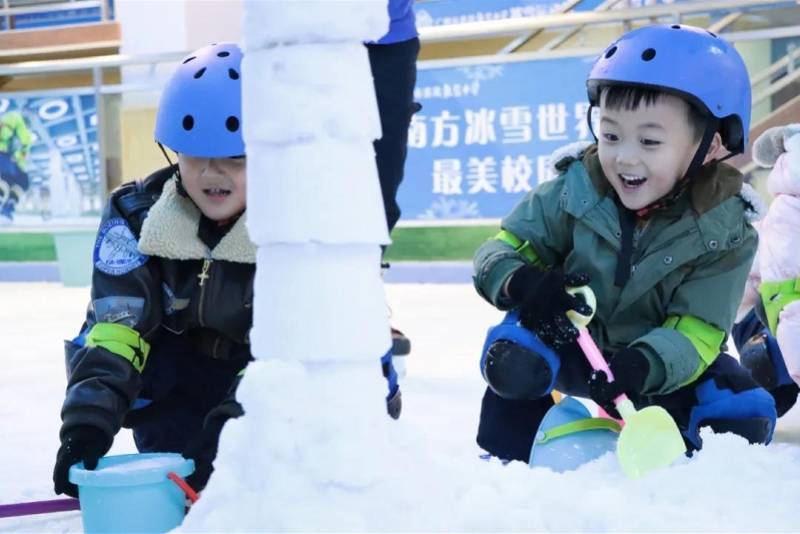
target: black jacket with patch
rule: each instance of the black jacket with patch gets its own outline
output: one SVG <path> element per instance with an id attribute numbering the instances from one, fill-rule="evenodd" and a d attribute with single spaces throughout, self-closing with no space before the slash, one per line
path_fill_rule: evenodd
<path id="1" fill-rule="evenodd" d="M 249 332 L 252 325 L 253 282 L 255 269 L 255 249 L 246 232 L 244 216 L 240 217 L 211 250 L 197 234 L 202 215 L 191 200 L 177 193 L 173 166 L 155 173 L 142 182 L 126 183 L 113 192 L 103 214 L 95 248 L 91 300 L 81 335 L 66 343 L 67 389 L 62 411 L 61 436 L 69 428 L 82 425 L 98 427 L 112 437 L 118 432 L 142 387 L 141 374 L 129 360 L 103 347 L 86 345 L 86 335 L 96 323 L 119 323 L 134 329 L 151 347 L 151 352 L 158 350 L 159 335 L 166 331 L 182 336 L 196 349 L 198 358 L 216 358 L 241 362 L 242 368 L 250 358 Z"/>

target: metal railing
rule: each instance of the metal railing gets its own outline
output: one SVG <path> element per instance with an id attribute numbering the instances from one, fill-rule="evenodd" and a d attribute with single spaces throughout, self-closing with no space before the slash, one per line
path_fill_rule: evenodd
<path id="1" fill-rule="evenodd" d="M 766 0 L 707 0 L 693 2 L 628 9 L 601 10 L 585 13 L 566 13 L 520 19 L 511 19 L 460 24 L 449 26 L 420 28 L 420 36 L 423 43 L 521 33 L 520 39 L 525 39 L 533 32 L 554 27 L 567 27 L 566 35 L 587 25 L 675 15 L 750 8 L 777 4 Z M 136 56 L 121 54 L 70 59 L 35 61 L 0 65 L 0 76 L 47 76 L 68 72 L 91 72 L 93 81 L 92 86 L 63 88 L 41 91 L 0 92 L 0 98 L 7 98 L 64 94 L 94 94 L 98 103 L 98 122 L 103 123 L 102 95 L 157 90 L 161 88 L 155 83 L 139 83 L 103 84 L 103 69 L 131 66 L 149 66 L 153 72 L 158 65 L 176 63 L 188 55 L 188 50 Z M 794 49 L 785 57 L 752 77 L 754 93 L 753 105 L 762 102 L 800 78 L 800 50 Z M 721 33 L 721 37 L 731 41 L 744 41 L 796 36 L 800 36 L 800 26 L 785 27 Z M 559 42 L 545 50 L 513 55 L 522 59 L 540 59 L 578 55 L 598 54 L 602 50 L 594 48 L 563 50 L 554 49 L 563 42 L 558 36 Z M 730 25 L 741 13 L 735 12 L 725 15 L 711 26 L 718 31 Z M 498 55 L 493 56 L 464 58 L 464 62 L 477 63 L 497 61 Z M 106 3 L 89 0 L 62 2 L 58 5 L 76 5 Z M 432 66 L 443 60 L 420 62 Z M 604 6 L 612 7 L 618 1 L 610 0 Z"/>
<path id="2" fill-rule="evenodd" d="M 97 124 L 105 124 L 106 112 L 102 95 L 129 93 L 140 91 L 154 91 L 161 88 L 155 83 L 117 84 L 103 84 L 103 69 L 127 66 L 150 66 L 152 72 L 159 64 L 180 62 L 187 54 L 183 52 L 166 53 L 134 56 L 117 54 L 115 55 L 62 60 L 36 61 L 0 66 L 0 76 L 46 76 L 58 73 L 89 71 L 92 75 L 92 85 L 87 87 L 71 87 L 48 90 L 28 91 L 0 92 L 0 98 L 16 98 L 39 97 L 50 95 L 57 96 L 68 96 L 91 95 L 95 96 Z M 105 198 L 107 183 L 106 167 L 103 163 L 99 167 L 99 182 L 101 198 Z M 103 135 L 97 135 L 98 155 L 101 162 L 105 160 L 107 150 Z"/>
<path id="3" fill-rule="evenodd" d="M 636 20 L 670 17 L 674 22 L 680 22 L 684 15 L 707 13 L 718 11 L 733 11 L 751 8 L 766 7 L 777 7 L 781 5 L 796 5 L 798 2 L 777 2 L 773 0 L 699 0 L 672 4 L 610 10 L 606 11 L 571 12 L 531 17 L 463 23 L 443 26 L 432 26 L 420 28 L 419 32 L 422 42 L 444 42 L 448 41 L 520 35 L 524 35 L 534 30 L 568 28 L 585 25 L 616 23 L 624 23 Z"/>

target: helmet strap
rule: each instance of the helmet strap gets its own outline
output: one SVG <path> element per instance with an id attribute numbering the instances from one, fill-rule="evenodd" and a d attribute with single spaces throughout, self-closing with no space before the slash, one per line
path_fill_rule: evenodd
<path id="1" fill-rule="evenodd" d="M 589 132 L 590 132 L 594 140 L 595 144 L 599 142 L 599 141 L 593 129 L 592 116 L 594 108 L 594 104 L 590 103 L 586 113 L 586 120 Z"/>
<path id="2" fill-rule="evenodd" d="M 714 136 L 719 128 L 720 122 L 715 116 L 709 116 L 705 126 L 703 136 L 696 152 L 682 180 L 686 179 L 694 175 L 703 165 L 704 160 L 712 143 Z M 723 160 L 715 160 L 716 163 Z"/>
<path id="3" fill-rule="evenodd" d="M 647 218 L 654 212 L 672 205 L 678 200 L 689 187 L 691 177 L 695 176 L 703 166 L 704 159 L 707 154 L 713 140 L 714 136 L 718 130 L 720 122 L 715 116 L 709 116 L 705 126 L 704 132 L 700 143 L 689 165 L 685 174 L 678 180 L 673 188 L 667 195 L 636 211 L 638 217 L 643 218 Z M 717 161 L 716 159 L 708 163 L 716 164 L 732 156 L 730 155 Z"/>
<path id="4" fill-rule="evenodd" d="M 157 144 L 168 163 L 170 167 L 175 167 L 176 185 L 176 190 L 178 194 L 184 197 L 188 197 L 188 194 L 184 187 L 182 183 L 182 178 L 180 172 L 180 167 L 176 164 L 173 163 L 169 157 L 167 152 L 161 143 L 157 141 Z"/>

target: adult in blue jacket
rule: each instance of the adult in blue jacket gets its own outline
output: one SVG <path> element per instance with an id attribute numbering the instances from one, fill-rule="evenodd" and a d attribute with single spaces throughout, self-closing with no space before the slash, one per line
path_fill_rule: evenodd
<path id="1" fill-rule="evenodd" d="M 416 79 L 416 62 L 420 47 L 413 9 L 413 0 L 389 0 L 388 6 L 390 18 L 389 31 L 377 41 L 367 44 L 377 99 L 383 136 L 374 142 L 375 153 L 388 229 L 392 231 L 400 216 L 401 211 L 396 199 L 398 188 L 403 178 L 407 147 L 408 131 L 412 115 L 418 109 L 412 98 Z M 401 399 L 395 373 L 391 363 L 392 355 L 401 356 L 410 353 L 410 342 L 400 330 L 391 328 L 393 347 L 382 359 L 384 375 L 389 379 L 388 412 L 394 418 L 400 417 Z"/>

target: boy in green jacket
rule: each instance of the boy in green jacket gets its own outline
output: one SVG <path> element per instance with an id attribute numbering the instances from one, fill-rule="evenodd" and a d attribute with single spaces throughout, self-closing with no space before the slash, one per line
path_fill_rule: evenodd
<path id="1" fill-rule="evenodd" d="M 775 423 L 774 402 L 724 350 L 756 248 L 757 236 L 749 221 L 756 210 L 738 170 L 720 162 L 746 148 L 750 116 L 750 82 L 744 63 L 731 45 L 705 30 L 683 25 L 658 25 L 633 30 L 612 44 L 595 63 L 587 82 L 589 102 L 600 109 L 596 144 L 551 159 L 561 175 L 530 192 L 502 222 L 502 231 L 476 251 L 474 280 L 478 292 L 496 307 L 518 313 L 518 325 L 536 334 L 544 349 L 502 339 L 489 343 L 481 365 L 489 386 L 484 396 L 478 435 L 478 445 L 497 457 L 527 461 L 536 429 L 552 402 L 549 392 L 554 387 L 567 394 L 590 398 L 616 417 L 613 399 L 626 392 L 638 407 L 654 404 L 667 408 L 682 430 L 689 451 L 700 448 L 699 426 L 734 432 L 753 442 L 768 443 Z M 588 330 L 608 361 L 616 380 L 609 382 L 604 372 L 592 372 L 576 341 L 578 332 L 565 315 L 571 309 L 583 314 L 591 311 L 584 302 L 566 293 L 566 287 L 588 284 L 597 296 L 597 309 Z M 558 353 L 558 365 L 544 355 L 548 347 Z"/>

